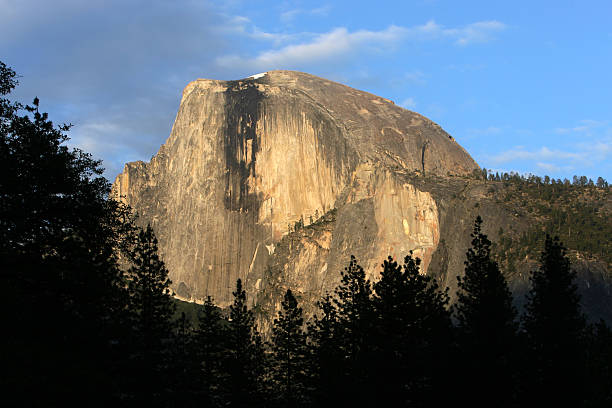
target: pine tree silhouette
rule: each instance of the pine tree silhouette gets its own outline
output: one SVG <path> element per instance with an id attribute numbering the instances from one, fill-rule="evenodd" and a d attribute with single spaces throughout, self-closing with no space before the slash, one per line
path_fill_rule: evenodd
<path id="1" fill-rule="evenodd" d="M 263 370 L 265 366 L 263 344 L 260 336 L 255 327 L 253 313 L 247 306 L 246 292 L 243 288 L 241 279 L 237 279 L 236 290 L 233 294 L 234 298 L 233 304 L 231 305 L 226 334 L 226 355 L 224 360 L 228 374 L 228 395 L 232 405 L 240 407 L 252 406 L 261 403 L 262 383 Z"/>
<path id="2" fill-rule="evenodd" d="M 203 394 L 200 402 L 205 405 L 212 406 L 220 406 L 226 395 L 226 390 L 223 388 L 227 380 L 226 375 L 222 367 L 224 347 L 224 328 L 223 321 L 220 310 L 214 303 L 209 295 L 198 313 L 198 326 L 194 336 L 194 345 L 195 347 L 194 356 L 199 366 L 199 371 L 196 375 L 200 381 L 200 386 Z"/>
<path id="3" fill-rule="evenodd" d="M 319 311 L 308 326 L 308 332 L 311 360 L 310 365 L 313 376 L 315 406 L 337 406 L 340 402 L 340 386 L 342 382 L 344 358 L 338 351 L 340 346 L 337 312 L 331 296 L 328 294 L 317 303 Z"/>
<path id="4" fill-rule="evenodd" d="M 381 279 L 374 284 L 374 293 L 373 302 L 376 312 L 376 328 L 374 335 L 376 339 L 376 358 L 374 367 L 379 373 L 377 380 L 380 398 L 390 401 L 402 401 L 413 406 L 427 405 L 442 403 L 445 392 L 439 392 L 446 388 L 446 380 L 448 376 L 446 359 L 451 351 L 452 337 L 450 314 L 448 307 L 449 298 L 447 294 L 439 288 L 435 280 L 430 277 L 420 273 L 420 258 L 412 258 L 412 253 L 405 258 L 403 267 L 399 265 L 390 257 L 382 265 Z"/>
<path id="5" fill-rule="evenodd" d="M 69 125 L 56 127 L 46 113 L 39 112 L 40 102 L 37 97 L 31 106 L 14 102 L 0 96 L 0 240 L 0 282 L 5 291 L 3 299 L 8 306 L 2 308 L 2 322 L 11 329 L 3 336 L 2 348 L 11 351 L 4 363 L 10 375 L 11 394 L 25 396 L 19 405 L 47 405 L 68 404 L 85 395 L 97 393 L 100 406 L 108 403 L 116 394 L 108 390 L 115 389 L 116 379 L 112 374 L 118 359 L 116 347 L 124 321 L 125 295 L 123 275 L 118 265 L 115 250 L 120 246 L 122 225 L 119 215 L 124 209 L 107 197 L 111 185 L 102 175 L 103 170 L 99 162 L 83 151 L 67 147 Z M 15 72 L 0 61 L 0 95 L 8 95 L 17 84 Z"/>
<path id="6" fill-rule="evenodd" d="M 583 380 L 585 373 L 583 349 L 584 351 L 585 319 L 581 311 L 580 300 L 575 282 L 576 274 L 571 269 L 569 260 L 566 255 L 566 250 L 556 237 L 552 238 L 547 235 L 541 256 L 539 269 L 532 271 L 530 279 L 532 287 L 527 297 L 526 311 L 523 317 L 523 323 L 531 350 L 531 362 L 532 372 L 537 374 L 532 378 L 531 397 L 535 403 L 570 404 L 566 406 L 577 406 L 583 396 Z"/>
<path id="7" fill-rule="evenodd" d="M 145 229 L 141 230 L 138 237 L 138 241 L 134 250 L 131 266 L 128 273 L 128 287 L 130 295 L 131 310 L 135 313 L 134 320 L 135 328 L 147 347 L 152 347 L 163 339 L 169 337 L 172 327 L 171 321 L 175 307 L 171 297 L 170 285 L 171 281 L 168 277 L 168 271 L 159 256 L 158 251 L 157 239 L 150 224 Z"/>
<path id="8" fill-rule="evenodd" d="M 475 387 L 478 383 L 478 391 L 467 395 L 468 403 L 477 406 L 504 406 L 510 403 L 514 393 L 514 377 L 512 365 L 517 328 L 516 311 L 512 305 L 512 297 L 506 282 L 495 261 L 491 259 L 491 243 L 482 231 L 482 218 L 477 216 L 472 234 L 472 247 L 468 250 L 464 277 L 458 276 L 458 288 L 456 310 L 459 333 L 459 343 L 463 357 L 462 372 L 463 378 L 469 382 L 465 385 Z"/>
<path id="9" fill-rule="evenodd" d="M 333 300 L 336 311 L 337 321 L 335 331 L 337 350 L 341 357 L 340 367 L 342 371 L 341 383 L 338 389 L 346 403 L 363 404 L 374 396 L 366 391 L 371 373 L 370 368 L 374 353 L 372 345 L 372 331 L 374 320 L 374 312 L 371 298 L 372 292 L 370 281 L 366 279 L 365 272 L 354 256 L 351 256 L 350 264 L 341 272 L 341 284 L 336 288 Z"/>
<path id="10" fill-rule="evenodd" d="M 306 334 L 303 328 L 302 310 L 298 305 L 297 301 L 290 289 L 288 289 L 281 304 L 281 309 L 278 314 L 278 318 L 274 320 L 272 331 L 272 349 L 274 357 L 274 367 L 273 371 L 275 394 L 283 406 L 305 406 L 309 399 L 308 392 L 310 376 L 309 357 L 309 352 L 306 340 Z"/>
<path id="11" fill-rule="evenodd" d="M 171 283 L 164 262 L 159 258 L 157 240 L 152 229 L 149 224 L 145 229 L 140 231 L 131 259 L 132 265 L 128 272 L 128 290 L 130 298 L 130 310 L 133 316 L 134 344 L 134 356 L 136 363 L 137 374 L 135 386 L 138 400 L 142 403 L 156 403 L 166 398 L 162 393 L 168 379 L 164 375 L 163 371 L 167 364 L 168 346 L 172 338 L 172 319 L 175 308 L 171 295 L 169 287 Z"/>

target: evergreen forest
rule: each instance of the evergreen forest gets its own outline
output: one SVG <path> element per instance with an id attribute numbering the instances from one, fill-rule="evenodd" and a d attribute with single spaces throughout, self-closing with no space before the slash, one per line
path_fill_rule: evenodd
<path id="1" fill-rule="evenodd" d="M 347 260 L 336 289 L 319 300 L 314 317 L 304 315 L 298 292 L 287 287 L 269 332 L 260 332 L 241 279 L 236 282 L 231 307 L 222 310 L 210 296 L 197 309 L 174 300 L 166 267 L 159 255 L 156 234 L 150 226 L 140 227 L 129 207 L 110 198 L 110 183 L 104 178 L 102 165 L 89 154 L 66 146 L 70 125 L 57 126 L 40 109 L 37 97 L 29 106 L 8 99 L 18 82 L 16 73 L 0 61 L 0 277 L 2 284 L 1 388 L 4 406 L 43 407 L 80 405 L 90 407 L 298 407 L 381 406 L 426 407 L 451 406 L 492 407 L 612 407 L 612 331 L 605 321 L 591 323 L 582 310 L 574 272 L 563 240 L 578 249 L 588 236 L 594 244 L 584 248 L 610 261 L 609 219 L 605 226 L 588 214 L 599 211 L 597 197 L 610 188 L 605 180 L 576 179 L 574 183 L 523 178 L 513 175 L 474 174 L 514 186 L 506 194 L 526 194 L 557 197 L 557 207 L 532 205 L 535 212 L 557 211 L 544 229 L 525 235 L 526 245 L 537 244 L 537 266 L 530 272 L 530 287 L 524 310 L 516 310 L 502 267 L 513 254 L 513 241 L 501 242 L 506 258 L 499 259 L 494 245 L 483 232 L 484 221 L 479 215 L 474 221 L 464 268 L 457 281 L 456 303 L 450 304 L 450 294 L 435 278 L 421 273 L 421 260 L 409 252 L 404 259 L 382 259 L 378 279 L 370 282 L 356 257 Z M 571 197 L 595 197 L 589 201 Z"/>

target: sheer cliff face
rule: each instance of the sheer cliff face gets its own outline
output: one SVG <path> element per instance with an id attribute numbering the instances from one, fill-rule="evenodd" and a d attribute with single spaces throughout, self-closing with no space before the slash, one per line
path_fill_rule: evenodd
<path id="1" fill-rule="evenodd" d="M 307 74 L 285 71 L 273 71 L 266 74 L 237 81 L 196 80 L 186 87 L 171 135 L 150 162 L 128 163 L 115 182 L 113 191 L 138 212 L 143 223 L 150 222 L 158 235 L 162 255 L 169 268 L 175 291 L 181 298 L 200 299 L 211 294 L 221 306 L 229 303 L 236 278 L 244 279 L 253 299 L 270 287 L 270 270 L 284 271 L 275 277 L 313 297 L 334 285 L 350 254 L 359 255 L 361 262 L 371 274 L 387 255 L 404 256 L 410 249 L 424 259 L 425 271 L 440 240 L 439 209 L 430 193 L 419 190 L 398 176 L 398 172 L 418 172 L 440 176 L 469 173 L 478 166 L 461 147 L 437 125 L 422 116 L 396 106 L 388 100 Z M 321 228 L 313 229 L 313 235 L 299 233 L 299 241 L 286 247 L 290 227 L 301 219 L 307 225 L 319 218 Z"/>

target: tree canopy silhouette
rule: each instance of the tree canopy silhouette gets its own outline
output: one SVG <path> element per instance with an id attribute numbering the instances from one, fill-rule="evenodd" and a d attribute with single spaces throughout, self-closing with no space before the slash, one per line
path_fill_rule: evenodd
<path id="1" fill-rule="evenodd" d="M 199 372 L 194 374 L 200 379 L 204 403 L 210 406 L 222 405 L 220 402 L 225 395 L 223 387 L 226 380 L 223 368 L 224 337 L 224 328 L 223 321 L 220 310 L 214 303 L 209 295 L 198 313 L 198 326 L 194 335 L 195 356 L 190 357 L 195 358 L 198 363 Z"/>
<path id="2" fill-rule="evenodd" d="M 308 391 L 310 379 L 309 352 L 306 340 L 306 334 L 303 327 L 302 309 L 298 306 L 298 302 L 290 289 L 287 289 L 280 310 L 272 328 L 272 348 L 274 359 L 273 375 L 276 398 L 280 400 L 281 404 L 287 406 L 301 406 L 306 404 L 309 398 Z"/>
<path id="3" fill-rule="evenodd" d="M 120 334 L 125 303 L 123 274 L 118 265 L 116 249 L 122 246 L 122 233 L 130 229 L 123 221 L 130 218 L 126 209 L 109 198 L 110 184 L 102 175 L 101 163 L 81 150 L 67 147 L 69 125 L 55 126 L 46 113 L 39 112 L 40 102 L 36 97 L 32 105 L 23 105 L 2 97 L 0 101 L 0 277 L 5 292 L 4 299 L 10 307 L 2 308 L 3 323 L 12 329 L 3 337 L 4 347 L 13 351 L 6 366 L 13 370 L 14 392 L 48 401 L 72 398 L 95 389 L 111 388 L 116 379 L 109 375 L 113 362 L 109 345 L 114 344 Z M 17 84 L 16 73 L 0 61 L 0 95 L 7 96 Z M 113 394 L 107 392 L 99 401 Z M 37 387 L 34 391 L 26 387 Z"/>
<path id="4" fill-rule="evenodd" d="M 168 271 L 159 256 L 158 251 L 157 239 L 150 225 L 139 232 L 138 239 L 132 255 L 132 265 L 128 272 L 128 289 L 130 297 L 130 309 L 134 314 L 136 331 L 142 336 L 143 344 L 153 347 L 154 343 L 170 336 L 170 324 L 174 311 L 174 304 L 171 297 L 170 287 L 171 281 L 168 277 Z"/>
<path id="5" fill-rule="evenodd" d="M 530 390 L 535 401 L 540 402 L 567 404 L 578 404 L 582 395 L 583 379 L 585 372 L 583 351 L 584 349 L 585 319 L 581 311 L 580 300 L 575 282 L 576 274 L 572 271 L 565 249 L 558 239 L 547 235 L 543 251 L 540 258 L 540 267 L 532 272 L 530 277 L 531 289 L 527 297 L 526 311 L 523 317 L 523 323 L 531 349 L 531 363 L 536 377 L 531 379 L 534 386 Z M 556 392 L 559 388 L 564 389 L 563 393 Z"/>
<path id="6" fill-rule="evenodd" d="M 404 265 L 400 266 L 390 257 L 384 262 L 380 280 L 374 283 L 373 303 L 376 314 L 375 329 L 373 333 L 377 357 L 373 367 L 379 372 L 377 380 L 378 390 L 383 397 L 417 406 L 441 403 L 445 393 L 441 393 L 449 370 L 444 366 L 449 355 L 452 342 L 452 327 L 448 306 L 449 298 L 446 292 L 441 290 L 435 280 L 428 276 L 420 273 L 420 259 L 412 257 L 411 253 L 404 259 Z"/>
<path id="7" fill-rule="evenodd" d="M 230 312 L 226 334 L 226 368 L 228 372 L 228 386 L 229 397 L 233 404 L 239 406 L 245 406 L 259 402 L 261 397 L 262 383 L 262 378 L 264 370 L 264 355 L 263 344 L 254 322 L 253 312 L 248 309 L 246 293 L 242 285 L 242 280 L 238 279 L 236 285 L 236 289 L 233 293 L 234 300 L 230 308 Z"/>
<path id="8" fill-rule="evenodd" d="M 459 344 L 464 357 L 463 366 L 470 374 L 467 378 L 470 384 L 478 383 L 482 384 L 482 391 L 473 394 L 471 403 L 478 406 L 504 406 L 515 392 L 507 390 L 513 383 L 513 375 L 511 366 L 517 328 L 516 311 L 512 304 L 512 297 L 505 279 L 496 262 L 491 259 L 491 243 L 482 230 L 482 218 L 477 216 L 472 234 L 472 245 L 466 253 L 465 270 L 464 276 L 458 276 L 458 288 L 456 310 L 459 334 Z"/>

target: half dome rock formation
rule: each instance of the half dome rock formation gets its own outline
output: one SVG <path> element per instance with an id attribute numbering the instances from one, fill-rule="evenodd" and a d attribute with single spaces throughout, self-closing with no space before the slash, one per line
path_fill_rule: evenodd
<path id="1" fill-rule="evenodd" d="M 136 210 L 143 223 L 150 222 L 158 235 L 161 253 L 169 269 L 175 292 L 181 298 L 199 300 L 210 294 L 222 306 L 230 303 L 237 278 L 243 278 L 251 299 L 263 304 L 274 297 L 275 289 L 290 287 L 306 299 L 314 299 L 334 287 L 351 254 L 355 254 L 371 277 L 378 274 L 380 264 L 389 254 L 402 259 L 410 250 L 423 259 L 423 271 L 427 271 L 432 258 L 440 243 L 443 219 L 437 197 L 411 183 L 407 174 L 446 178 L 450 175 L 467 175 L 479 167 L 456 141 L 435 123 L 386 99 L 308 74 L 289 71 L 272 71 L 236 81 L 197 80 L 186 86 L 170 137 L 149 163 L 139 162 L 128 163 L 114 182 L 113 192 Z"/>

